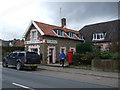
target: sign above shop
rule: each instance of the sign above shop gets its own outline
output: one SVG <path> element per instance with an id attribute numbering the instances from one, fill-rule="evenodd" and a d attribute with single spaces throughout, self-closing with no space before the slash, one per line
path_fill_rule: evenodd
<path id="1" fill-rule="evenodd" d="M 26 41 L 25 44 L 35 44 L 44 43 L 57 44 L 58 43 L 57 40 L 49 40 L 43 39 L 43 41 L 37 40 L 30 41 Z"/>
<path id="2" fill-rule="evenodd" d="M 57 40 L 45 40 L 45 43 L 50 43 L 57 44 Z"/>
<path id="3" fill-rule="evenodd" d="M 43 41 L 35 40 L 31 41 L 26 41 L 26 44 L 32 44 L 43 43 Z"/>
<path id="4" fill-rule="evenodd" d="M 40 36 L 39 41 L 43 41 L 43 37 L 41 37 Z"/>

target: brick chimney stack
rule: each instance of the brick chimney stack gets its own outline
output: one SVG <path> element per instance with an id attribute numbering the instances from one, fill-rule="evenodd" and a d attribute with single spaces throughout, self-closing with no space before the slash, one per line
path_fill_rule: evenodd
<path id="1" fill-rule="evenodd" d="M 66 18 L 62 18 L 61 21 L 61 26 L 62 28 L 66 28 Z"/>

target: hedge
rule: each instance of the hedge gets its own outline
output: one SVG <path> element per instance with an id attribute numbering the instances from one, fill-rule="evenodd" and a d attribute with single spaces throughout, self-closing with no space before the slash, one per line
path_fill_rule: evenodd
<path id="1" fill-rule="evenodd" d="M 18 47 L 14 46 L 12 47 L 2 46 L 2 57 L 3 57 L 11 52 L 19 50 L 22 51 L 24 51 L 24 47 Z M 0 48 L 1 48 L 1 47 L 0 46 Z"/>
<path id="2" fill-rule="evenodd" d="M 94 54 L 90 53 L 82 54 L 75 53 L 73 56 L 73 64 L 76 65 L 91 65 L 91 62 L 94 57 Z"/>
<path id="3" fill-rule="evenodd" d="M 91 43 L 80 43 L 82 44 L 77 44 L 76 47 L 76 51 L 77 53 L 81 53 L 92 52 L 93 50 L 93 44 Z"/>

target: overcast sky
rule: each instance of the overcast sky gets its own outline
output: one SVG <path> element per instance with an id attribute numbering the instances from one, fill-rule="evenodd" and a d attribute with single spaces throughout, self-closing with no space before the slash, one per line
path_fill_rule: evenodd
<path id="1" fill-rule="evenodd" d="M 65 17 L 67 20 L 67 28 L 75 30 L 79 30 L 86 25 L 102 22 L 104 22 L 114 20 L 118 18 L 118 3 L 116 2 L 41 2 L 38 0 L 1 0 L 0 3 L 0 39 L 3 39 L 8 40 L 16 38 L 21 39 L 29 24 L 31 20 L 35 20 L 41 22 L 58 26 L 60 26 L 60 8 L 62 8 L 61 11 L 61 17 Z"/>

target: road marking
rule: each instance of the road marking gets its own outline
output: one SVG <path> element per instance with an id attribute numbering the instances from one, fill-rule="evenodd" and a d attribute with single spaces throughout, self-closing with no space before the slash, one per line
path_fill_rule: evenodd
<path id="1" fill-rule="evenodd" d="M 20 84 L 15 83 L 11 83 L 14 85 L 27 89 L 33 90 L 35 90 L 31 88 Z"/>

